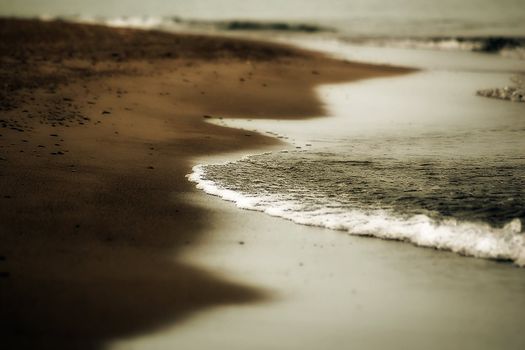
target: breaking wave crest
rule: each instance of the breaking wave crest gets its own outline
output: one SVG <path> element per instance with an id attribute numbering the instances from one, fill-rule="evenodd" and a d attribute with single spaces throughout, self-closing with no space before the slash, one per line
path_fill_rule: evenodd
<path id="1" fill-rule="evenodd" d="M 469 51 L 499 54 L 508 58 L 521 59 L 525 59 L 525 38 L 521 37 L 500 37 L 496 36 L 474 37 L 461 37 L 456 37 L 390 37 L 379 38 L 348 38 L 343 41 L 374 46 L 399 48 L 406 49 L 421 49 L 447 51 Z"/>

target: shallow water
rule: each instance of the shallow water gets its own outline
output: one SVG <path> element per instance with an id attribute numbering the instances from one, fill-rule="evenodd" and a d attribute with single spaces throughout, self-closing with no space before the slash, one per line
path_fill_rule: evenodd
<path id="1" fill-rule="evenodd" d="M 260 288 L 270 293 L 272 299 L 266 302 L 221 307 L 198 314 L 182 323 L 148 334 L 117 342 L 108 348 L 117 350 L 140 349 L 193 349 L 198 350 L 215 348 L 238 349 L 336 350 L 352 348 L 359 349 L 461 349 L 465 350 L 524 349 L 525 343 L 522 328 L 525 317 L 522 311 L 525 307 L 525 270 L 480 259 L 471 259 L 431 249 L 415 249 L 406 244 L 374 239 L 361 239 L 337 231 L 325 230 L 276 219 L 256 212 L 240 212 L 236 207 L 211 196 L 194 193 L 188 195 L 188 202 L 204 207 L 210 214 L 208 219 L 213 225 L 203 244 L 190 246 L 184 257 L 186 261 L 228 278 Z"/>
<path id="2" fill-rule="evenodd" d="M 479 54 L 464 52 L 448 53 L 448 69 L 432 68 L 431 59 L 426 62 L 427 70 L 396 78 L 378 79 L 319 88 L 319 95 L 326 104 L 328 118 L 305 121 L 226 121 L 227 125 L 258 130 L 285 137 L 300 149 L 254 156 L 233 163 L 203 166 L 194 169 L 193 179 L 206 191 L 236 202 L 238 206 L 286 218 L 298 223 L 348 231 L 354 234 L 409 241 L 418 245 L 450 250 L 472 256 L 510 260 L 520 265 L 525 265 L 525 236 L 522 232 L 522 225 L 525 221 L 525 105 L 476 97 L 475 92 L 479 87 L 504 84 L 521 63 L 501 58 L 495 60 L 486 70 L 464 71 L 462 65 L 469 54 L 475 66 Z M 433 56 L 432 51 L 417 52 L 420 60 L 422 55 Z M 390 57 L 388 49 L 384 49 L 384 57 Z"/>
<path id="3" fill-rule="evenodd" d="M 525 220 L 525 158 L 469 159 L 445 159 L 417 158 L 407 159 L 364 157 L 356 156 L 352 152 L 299 152 L 273 153 L 250 157 L 243 160 L 223 165 L 205 166 L 205 177 L 229 189 L 251 197 L 270 196 L 276 201 L 286 201 L 301 204 L 305 214 L 313 212 L 345 212 L 353 210 L 386 210 L 404 219 L 421 214 L 437 220 L 452 219 L 463 221 L 483 222 L 495 227 L 502 227 L 515 219 Z"/>

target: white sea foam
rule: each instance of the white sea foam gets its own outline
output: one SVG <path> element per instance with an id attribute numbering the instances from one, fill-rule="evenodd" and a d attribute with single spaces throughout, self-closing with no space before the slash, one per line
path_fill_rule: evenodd
<path id="1" fill-rule="evenodd" d="M 520 266 L 525 266 L 525 236 L 522 232 L 522 222 L 517 218 L 511 221 L 502 228 L 496 228 L 484 223 L 459 221 L 452 219 L 438 221 L 425 215 L 417 215 L 405 218 L 383 210 L 357 210 L 339 209 L 334 205 L 323 209 L 311 210 L 306 203 L 281 199 L 274 195 L 249 196 L 242 193 L 230 190 L 213 181 L 206 178 L 206 165 L 197 165 L 188 177 L 190 181 L 197 183 L 196 187 L 208 193 L 235 203 L 239 208 L 264 212 L 270 215 L 285 218 L 299 224 L 323 227 L 330 229 L 346 231 L 351 234 L 370 236 L 386 239 L 407 241 L 419 246 L 446 250 L 468 256 L 511 261 Z"/>
<path id="2" fill-rule="evenodd" d="M 397 48 L 414 49 L 446 50 L 459 50 L 472 51 L 481 49 L 483 44 L 478 40 L 461 40 L 454 38 L 441 39 L 427 38 L 421 38 L 417 39 L 411 38 L 386 38 L 382 39 L 374 39 L 364 40 L 360 39 L 359 41 L 364 44 L 381 46 Z"/>
<path id="3" fill-rule="evenodd" d="M 130 17 L 116 17 L 107 19 L 105 22 L 106 25 L 116 27 L 139 28 L 149 29 L 152 28 L 159 28 L 164 22 L 163 18 L 159 17 L 151 17 L 134 16 Z"/>

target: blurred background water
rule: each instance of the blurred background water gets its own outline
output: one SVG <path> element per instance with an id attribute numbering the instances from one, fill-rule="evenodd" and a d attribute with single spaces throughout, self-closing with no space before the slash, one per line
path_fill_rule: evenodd
<path id="1" fill-rule="evenodd" d="M 5 16 L 21 16 L 30 17 L 39 16 L 86 17 L 113 18 L 117 17 L 166 18 L 175 17 L 191 20 L 246 20 L 269 21 L 298 21 L 334 27 L 350 35 L 383 36 L 501 35 L 510 36 L 525 36 L 525 1 L 521 0 L 373 0 L 268 0 L 264 1 L 254 0 L 129 0 L 125 1 L 111 0 L 56 0 L 52 1 L 30 0 L 0 0 L 0 13 Z"/>

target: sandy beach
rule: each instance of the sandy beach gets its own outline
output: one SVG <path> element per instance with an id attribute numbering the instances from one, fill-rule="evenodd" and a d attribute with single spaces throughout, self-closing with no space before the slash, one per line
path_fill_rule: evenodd
<path id="1" fill-rule="evenodd" d="M 253 211 L 240 211 L 235 205 L 214 197 L 188 192 L 184 198 L 195 206 L 208 209 L 213 227 L 203 235 L 203 243 L 182 251 L 179 257 L 182 261 L 198 266 L 230 280 L 258 287 L 266 296 L 250 303 L 232 303 L 204 310 L 183 321 L 166 326 L 148 334 L 140 334 L 111 342 L 109 350 L 147 349 L 186 349 L 197 350 L 214 348 L 243 349 L 386 349 L 521 349 L 525 343 L 521 328 L 523 316 L 525 280 L 521 269 L 487 260 L 463 257 L 453 253 L 414 247 L 406 243 L 350 236 L 342 232 L 301 225 Z"/>
<path id="2" fill-rule="evenodd" d="M 338 61 L 316 53 L 274 44 L 206 36 L 180 35 L 55 22 L 2 19 L 0 23 L 1 92 L 0 171 L 0 232 L 2 244 L 0 249 L 0 299 L 2 343 L 11 348 L 103 348 L 108 341 L 143 334 L 176 324 L 197 312 L 219 305 L 252 303 L 267 298 L 265 291 L 179 259 L 180 252 L 191 254 L 192 245 L 206 246 L 209 232 L 215 225 L 215 214 L 187 200 L 188 193 L 198 193 L 185 177 L 197 157 L 234 151 L 248 152 L 278 146 L 280 141 L 259 134 L 207 124 L 209 118 L 306 118 L 323 115 L 323 105 L 313 91 L 317 85 L 407 73 L 411 70 Z"/>

